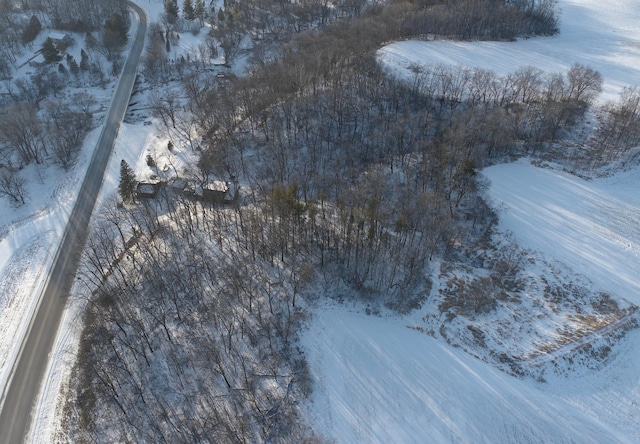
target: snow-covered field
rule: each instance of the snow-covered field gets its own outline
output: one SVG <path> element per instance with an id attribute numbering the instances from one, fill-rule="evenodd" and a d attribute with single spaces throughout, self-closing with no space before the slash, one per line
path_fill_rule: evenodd
<path id="1" fill-rule="evenodd" d="M 372 317 L 340 307 L 324 307 L 317 312 L 303 340 L 315 382 L 311 416 L 318 432 L 341 443 L 423 443 L 427 442 L 484 443 L 597 443 L 634 442 L 614 427 L 583 411 L 569 399 L 539 389 L 531 384 L 503 373 L 461 351 L 407 327 L 408 319 Z"/>
<path id="2" fill-rule="evenodd" d="M 493 70 L 500 75 L 511 73 L 521 67 L 534 66 L 549 73 L 566 71 L 572 64 L 577 63 L 592 67 L 604 76 L 603 92 L 599 98 L 603 101 L 615 100 L 623 87 L 638 83 L 640 76 L 640 2 L 632 0 L 615 0 L 603 2 L 596 0 L 560 0 L 558 4 L 561 12 L 560 32 L 558 36 L 507 42 L 404 41 L 388 45 L 378 52 L 380 60 L 401 75 L 411 78 L 413 74 L 407 67 L 418 64 L 435 64 L 455 65 Z"/>
<path id="3" fill-rule="evenodd" d="M 569 376 L 549 375 L 544 383 L 512 377 L 410 327 L 421 326 L 423 311 L 404 317 L 373 317 L 362 314 L 363 310 L 334 305 L 317 307 L 303 342 L 316 384 L 309 412 L 315 431 L 339 443 L 436 442 L 546 443 L 571 442 L 581 443 L 640 442 L 640 333 L 637 329 L 624 336 L 612 360 L 602 369 L 570 372 Z M 587 181 L 556 170 L 532 166 L 526 159 L 516 163 L 487 168 L 482 174 L 491 182 L 488 192 L 491 203 L 499 212 L 501 234 L 511 233 L 520 246 L 549 261 L 560 262 L 569 277 L 587 278 L 595 288 L 635 304 L 640 304 L 640 166 L 604 179 Z M 485 42 L 397 42 L 379 50 L 379 60 L 390 70 L 411 79 L 410 65 L 449 64 L 492 69 L 501 75 L 523 66 L 533 65 L 549 72 L 563 71 L 576 62 L 596 68 L 604 76 L 604 91 L 599 101 L 615 100 L 622 87 L 633 85 L 640 79 L 640 2 L 621 0 L 603 3 L 592 0 L 559 0 L 562 12 L 559 36 L 507 43 Z"/>
<path id="4" fill-rule="evenodd" d="M 494 207 L 499 208 L 501 226 L 515 233 L 520 244 L 528 246 L 569 265 L 578 273 L 584 274 L 604 290 L 640 306 L 640 167 L 607 178 L 593 180 L 588 182 L 565 173 L 547 169 L 532 167 L 525 159 L 517 163 L 498 165 L 485 169 L 484 174 L 491 182 L 490 195 Z"/>

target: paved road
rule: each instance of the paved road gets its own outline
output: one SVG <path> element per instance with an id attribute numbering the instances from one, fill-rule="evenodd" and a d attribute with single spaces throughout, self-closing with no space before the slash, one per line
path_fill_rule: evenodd
<path id="1" fill-rule="evenodd" d="M 26 334 L 2 397 L 2 408 L 0 412 L 0 443 L 5 444 L 21 443 L 26 441 L 32 421 L 34 408 L 44 379 L 49 357 L 76 272 L 81 254 L 86 238 L 90 219 L 119 127 L 125 114 L 135 80 L 138 63 L 143 46 L 146 29 L 146 17 L 143 10 L 133 4 L 129 3 L 138 16 L 138 28 L 131 49 L 120 78 L 100 137 L 74 207 L 71 214 L 35 312 Z"/>

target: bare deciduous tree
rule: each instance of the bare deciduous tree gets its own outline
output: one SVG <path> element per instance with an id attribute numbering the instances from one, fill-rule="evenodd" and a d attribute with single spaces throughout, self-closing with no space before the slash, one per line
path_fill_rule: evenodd
<path id="1" fill-rule="evenodd" d="M 20 102 L 8 108 L 4 115 L 0 116 L 0 140 L 4 141 L 15 149 L 22 163 L 26 164 L 31 162 L 42 163 L 47 153 L 42 125 L 40 120 L 37 115 L 37 110 L 36 106 L 30 103 Z"/>
<path id="2" fill-rule="evenodd" d="M 27 181 L 16 172 L 10 171 L 5 168 L 0 168 L 0 194 L 9 197 L 14 204 L 20 205 L 25 204 L 28 197 L 28 192 L 26 187 Z"/>

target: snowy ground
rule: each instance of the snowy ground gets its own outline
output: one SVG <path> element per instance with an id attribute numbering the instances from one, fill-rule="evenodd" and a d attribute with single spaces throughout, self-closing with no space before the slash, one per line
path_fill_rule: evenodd
<path id="1" fill-rule="evenodd" d="M 550 375 L 545 383 L 512 377 L 410 327 L 423 325 L 424 310 L 402 318 L 365 316 L 360 309 L 329 305 L 314 309 L 314 316 L 302 340 L 316 384 L 308 414 L 316 432 L 339 443 L 436 442 L 546 443 L 571 442 L 583 443 L 640 442 L 640 331 L 633 330 L 624 337 L 611 361 L 603 369 L 575 371 L 568 376 Z M 560 263 L 568 278 L 589 279 L 593 288 L 605 291 L 617 299 L 640 305 L 640 166 L 604 179 L 587 181 L 556 170 L 537 168 L 525 161 L 488 168 L 482 174 L 490 180 L 489 198 L 501 217 L 499 227 L 504 236 L 511 232 L 520 246 L 549 261 Z M 559 0 L 562 12 L 560 36 L 507 43 L 483 42 L 397 42 L 379 50 L 379 60 L 392 71 L 411 79 L 411 64 L 450 64 L 493 69 L 500 74 L 512 72 L 521 66 L 533 65 L 550 72 L 564 71 L 575 62 L 590 66 L 601 72 L 605 80 L 601 101 L 615 100 L 622 87 L 636 84 L 640 75 L 640 4 L 632 0 L 620 0 L 604 3 L 593 0 Z"/>
<path id="2" fill-rule="evenodd" d="M 318 433 L 339 443 L 422 443 L 426 442 L 487 443 L 543 443 L 552 442 L 607 443 L 631 441 L 612 427 L 585 413 L 570 402 L 503 373 L 473 358 L 461 351 L 407 327 L 407 319 L 373 317 L 349 311 L 343 307 L 325 307 L 317 312 L 303 340 L 311 368 L 316 381 L 310 415 Z"/>
<path id="3" fill-rule="evenodd" d="M 615 0 L 604 2 L 596 0 L 560 0 L 558 4 L 561 11 L 560 34 L 556 36 L 508 42 L 405 41 L 391 44 L 379 51 L 379 58 L 386 65 L 407 78 L 413 77 L 407 67 L 417 64 L 434 64 L 457 65 L 494 70 L 499 76 L 511 73 L 522 67 L 531 65 L 548 72 L 565 72 L 575 62 L 594 68 L 604 76 L 603 92 L 600 99 L 604 101 L 615 100 L 623 87 L 632 84 L 637 84 L 640 77 L 640 3 L 634 0 Z"/>
<path id="4" fill-rule="evenodd" d="M 595 286 L 638 305 L 640 301 L 640 166 L 613 176 L 588 182 L 562 172 L 538 168 L 523 161 L 515 164 L 499 165 L 486 169 L 483 173 L 491 182 L 490 195 L 494 205 L 502 209 L 499 226 L 514 233 L 519 243 L 566 264 L 577 274 L 588 276 Z M 566 400 L 627 435 L 630 442 L 640 441 L 640 378 L 637 371 L 640 366 L 640 332 L 635 331 L 624 339 L 617 357 L 608 367 L 599 372 L 585 373 L 576 378 L 552 380 L 544 389 L 558 394 Z"/>
<path id="5" fill-rule="evenodd" d="M 636 168 L 605 179 L 598 179 L 588 182 L 565 173 L 531 166 L 525 159 L 515 164 L 497 165 L 484 170 L 484 174 L 491 182 L 490 194 L 495 208 L 500 208 L 501 226 L 515 233 L 520 244 L 532 247 L 571 266 L 575 270 L 587 276 L 607 291 L 640 306 L 640 169 Z"/>

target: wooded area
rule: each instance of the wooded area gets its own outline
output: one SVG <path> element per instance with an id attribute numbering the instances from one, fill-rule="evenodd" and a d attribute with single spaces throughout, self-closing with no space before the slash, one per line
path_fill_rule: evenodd
<path id="1" fill-rule="evenodd" d="M 479 168 L 522 155 L 543 157 L 582 118 L 601 89 L 603 76 L 589 67 L 575 64 L 567 72 L 545 73 L 531 66 L 503 76 L 487 70 L 445 66 L 413 67 L 414 78 L 408 82 L 387 74 L 376 61 L 376 50 L 389 41 L 406 38 L 506 40 L 557 33 L 557 14 L 553 0 L 399 0 L 370 4 L 357 0 L 284 2 L 227 0 L 221 10 L 204 9 L 200 2 L 167 3 L 163 22 L 152 24 L 143 69 L 146 81 L 159 91 L 148 104 L 172 144 L 195 149 L 201 158 L 187 177 L 199 185 L 234 178 L 242 183 L 240 197 L 227 207 L 200 201 L 165 188 L 155 199 L 135 203 L 127 165 L 126 202 L 109 205 L 94 228 L 84 254 L 81 279 L 87 288 L 85 326 L 66 405 L 66 429 L 59 439 L 74 442 L 323 442 L 306 427 L 299 407 L 313 390 L 304 354 L 296 347 L 296 336 L 304 322 L 306 304 L 331 293 L 404 312 L 419 307 L 430 290 L 429 271 L 435 260 L 463 260 L 468 246 L 486 242 L 496 218 L 483 200 Z M 80 97 L 76 108 L 45 101 L 51 90 L 37 88 L 45 70 L 36 73 L 30 84 L 18 85 L 8 112 L 0 116 L 0 140 L 3 156 L 14 166 L 43 161 L 53 154 L 64 167 L 70 166 L 91 116 Z M 100 49 L 118 72 L 125 2 L 60 5 L 42 2 L 41 22 L 47 17 L 59 27 L 87 31 L 86 47 L 97 47 L 92 31 L 102 30 Z M 619 104 L 611 105 L 597 135 L 598 149 L 589 152 L 586 161 L 596 163 L 618 158 L 639 140 L 638 91 L 629 88 Z M 198 28 L 206 20 L 213 28 L 198 60 L 168 57 L 180 31 Z M 241 41 L 248 38 L 253 42 L 247 76 L 216 78 L 204 61 L 223 53 L 227 65 L 243 52 Z M 477 311 L 491 308 L 493 296 L 465 292 L 475 299 L 458 302 Z M 0 179 L 0 191 L 20 202 L 19 186 L 8 173 Z M 2 30 L 23 35 L 34 23 Z M 180 85 L 180 93 L 164 92 L 169 83 Z M 499 294 L 498 283 L 478 282 Z M 84 56 L 77 72 L 91 70 Z M 76 61 L 65 60 L 71 73 Z"/>

